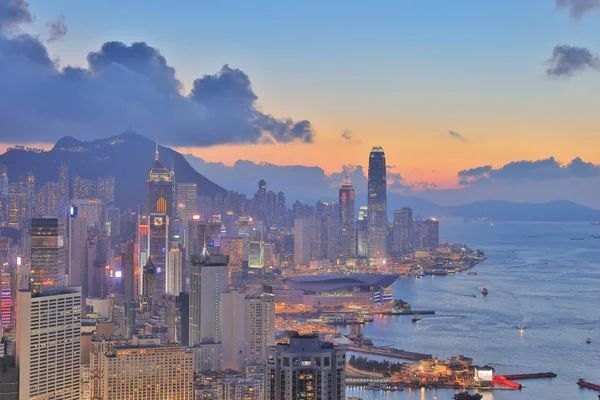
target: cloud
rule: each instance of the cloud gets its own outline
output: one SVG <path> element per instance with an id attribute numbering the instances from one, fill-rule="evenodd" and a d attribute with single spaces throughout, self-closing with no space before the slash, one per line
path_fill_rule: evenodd
<path id="1" fill-rule="evenodd" d="M 519 182 L 528 181 L 537 181 L 570 178 L 587 178 L 600 176 L 600 166 L 584 161 L 578 157 L 564 165 L 557 161 L 553 156 L 546 159 L 531 161 L 517 161 L 509 163 L 500 168 L 495 169 L 490 166 L 484 166 L 458 172 L 459 184 L 464 185 L 487 182 L 494 180 L 499 180 Z"/>
<path id="2" fill-rule="evenodd" d="M 344 129 L 341 134 L 340 137 L 340 138 L 349 143 L 360 143 L 360 139 L 359 141 L 354 135 L 354 132 L 349 129 Z"/>
<path id="3" fill-rule="evenodd" d="M 458 132 L 450 130 L 448 132 L 451 138 L 457 139 L 463 141 L 468 141 L 468 139 Z"/>
<path id="4" fill-rule="evenodd" d="M 66 35 L 68 31 L 68 26 L 66 25 L 64 16 L 60 16 L 56 21 L 52 22 L 48 22 L 46 25 L 50 30 L 48 41 L 49 42 L 55 41 L 60 39 Z"/>
<path id="5" fill-rule="evenodd" d="M 577 19 L 581 18 L 584 14 L 590 11 L 600 9 L 600 0 L 556 0 L 556 7 L 559 9 L 568 9 L 569 13 L 571 17 Z"/>
<path id="6" fill-rule="evenodd" d="M 2 32 L 13 28 L 23 23 L 29 23 L 33 21 L 33 17 L 30 12 L 28 2 L 24 0 L 0 0 L 0 32 Z"/>
<path id="7" fill-rule="evenodd" d="M 290 118 L 277 118 L 260 110 L 249 77 L 242 71 L 225 65 L 216 74 L 206 75 L 196 80 L 190 93 L 185 94 L 173 68 L 159 50 L 143 42 L 128 44 L 116 41 L 104 43 L 99 50 L 88 53 L 86 67 L 78 68 L 60 64 L 51 59 L 45 46 L 37 37 L 25 34 L 17 35 L 12 28 L 33 20 L 26 2 L 0 0 L 0 74 L 0 120 L 2 124 L 2 140 L 9 143 L 50 142 L 69 134 L 86 140 L 109 136 L 130 126 L 152 138 L 159 133 L 165 145 L 180 146 L 207 146 L 232 143 L 312 142 L 315 134 L 310 122 L 305 120 L 295 121 Z"/>
<path id="8" fill-rule="evenodd" d="M 546 62 L 551 66 L 547 70 L 547 75 L 557 77 L 566 76 L 570 76 L 588 69 L 600 69 L 600 60 L 586 48 L 574 47 L 567 45 L 559 45 L 554 47 L 552 57 Z"/>

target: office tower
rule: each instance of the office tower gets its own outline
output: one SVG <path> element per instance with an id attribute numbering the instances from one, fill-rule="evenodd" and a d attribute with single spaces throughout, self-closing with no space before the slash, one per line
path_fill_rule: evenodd
<path id="1" fill-rule="evenodd" d="M 277 195 L 277 201 L 276 220 L 276 224 L 278 227 L 282 227 L 286 226 L 287 209 L 286 204 L 285 194 L 282 192 L 278 192 Z"/>
<path id="2" fill-rule="evenodd" d="M 221 314 L 223 353 L 223 368 L 240 371 L 245 359 L 245 343 L 247 335 L 246 332 L 247 325 L 246 320 L 246 297 L 245 293 L 237 291 L 232 291 L 221 294 Z"/>
<path id="3" fill-rule="evenodd" d="M 33 218 L 31 222 L 30 232 L 31 278 L 32 289 L 39 291 L 44 286 L 62 286 L 66 285 L 65 274 L 65 225 L 64 218 Z"/>
<path id="4" fill-rule="evenodd" d="M 294 265 L 308 265 L 310 261 L 311 251 L 311 220 L 308 218 L 296 218 L 294 221 Z"/>
<path id="5" fill-rule="evenodd" d="M 177 187 L 177 206 L 180 218 L 184 224 L 183 226 L 187 228 L 187 222 L 191 220 L 194 215 L 198 214 L 198 193 L 197 184 L 193 183 L 179 183 L 175 186 Z"/>
<path id="6" fill-rule="evenodd" d="M 47 182 L 41 186 L 38 192 L 37 207 L 37 214 L 39 217 L 50 216 L 55 216 L 57 207 L 57 184 L 54 182 Z"/>
<path id="7" fill-rule="evenodd" d="M 339 190 L 339 224 L 340 228 L 341 256 L 344 258 L 349 258 L 356 257 L 356 240 L 355 217 L 355 191 L 347 177 Z"/>
<path id="8" fill-rule="evenodd" d="M 77 208 L 79 217 L 81 218 L 85 218 L 87 222 L 88 228 L 93 229 L 99 230 L 102 228 L 101 224 L 103 217 L 103 212 L 102 214 L 103 206 L 102 201 L 98 199 L 76 199 L 71 202 L 71 205 Z"/>
<path id="9" fill-rule="evenodd" d="M 36 217 L 37 211 L 37 193 L 36 178 L 30 171 L 27 178 L 27 217 L 28 219 Z"/>
<path id="10" fill-rule="evenodd" d="M 8 226 L 18 230 L 22 230 L 26 227 L 27 215 L 27 188 L 24 182 L 18 185 L 12 183 L 9 188 L 8 207 Z"/>
<path id="11" fill-rule="evenodd" d="M 272 191 L 268 191 L 265 196 L 265 226 L 270 226 L 276 224 L 277 202 L 277 197 L 276 193 Z"/>
<path id="12" fill-rule="evenodd" d="M 185 292 L 181 292 L 178 297 L 177 295 L 176 301 L 177 321 L 176 326 L 179 328 L 176 336 L 177 338 L 177 342 L 184 346 L 189 346 L 189 329 L 190 315 L 189 306 L 190 300 L 189 293 Z"/>
<path id="13" fill-rule="evenodd" d="M 67 259 L 68 286 L 83 286 L 86 282 L 88 266 L 88 257 L 87 253 L 88 247 L 88 240 L 87 221 L 83 218 L 79 217 L 78 210 L 75 206 L 70 206 L 67 217 L 68 225 L 68 246 L 67 250 L 68 254 Z"/>
<path id="14" fill-rule="evenodd" d="M 423 228 L 422 247 L 430 250 L 439 248 L 439 221 L 433 218 L 429 218 L 423 222 Z"/>
<path id="15" fill-rule="evenodd" d="M 265 222 L 266 191 L 267 184 L 265 180 L 261 179 L 258 184 L 258 190 L 255 194 L 254 199 L 254 212 L 253 216 L 255 220 Z"/>
<path id="16" fill-rule="evenodd" d="M 122 258 L 124 295 L 126 301 L 133 301 L 136 297 L 136 286 L 135 282 L 137 274 L 135 272 L 135 244 L 133 240 L 129 240 L 123 247 Z"/>
<path id="17" fill-rule="evenodd" d="M 121 232 L 120 231 L 120 209 L 116 207 L 107 207 L 105 210 L 105 218 L 106 232 L 106 236 L 115 237 L 119 236 Z"/>
<path id="18" fill-rule="evenodd" d="M 364 258 L 368 256 L 368 206 L 360 206 L 359 211 L 357 225 L 357 256 Z"/>
<path id="19" fill-rule="evenodd" d="M 200 262 L 195 263 L 191 266 L 190 287 L 190 345 L 205 343 L 217 343 L 221 342 L 220 322 L 220 299 L 222 293 L 227 292 L 229 283 L 229 278 L 228 257 L 224 256 L 211 256 L 206 258 Z"/>
<path id="20" fill-rule="evenodd" d="M 388 224 L 386 194 L 387 190 L 386 181 L 386 162 L 384 152 L 382 148 L 377 146 L 372 148 L 369 159 L 368 178 L 368 257 L 372 259 L 376 258 L 378 253 L 386 253 L 386 241 Z"/>
<path id="21" fill-rule="evenodd" d="M 143 276 L 142 297 L 147 298 L 154 298 L 156 295 L 156 269 L 151 258 L 148 258 L 143 268 Z"/>
<path id="22" fill-rule="evenodd" d="M 393 248 L 391 252 L 396 255 L 408 252 L 413 249 L 413 216 L 411 208 L 403 208 L 400 210 L 395 210 L 393 220 Z"/>
<path id="23" fill-rule="evenodd" d="M 106 178 L 98 178 L 97 183 L 97 192 L 98 198 L 104 202 L 104 204 L 111 205 L 115 203 L 115 176 L 109 176 Z"/>
<path id="24" fill-rule="evenodd" d="M 104 299 L 108 294 L 107 278 L 108 268 L 104 259 L 95 259 L 93 262 L 92 277 L 91 286 L 88 286 L 88 295 L 93 298 Z"/>
<path id="25" fill-rule="evenodd" d="M 296 399 L 301 392 L 304 397 L 319 400 L 345 400 L 345 376 L 346 356 L 345 351 L 336 349 L 328 342 L 322 342 L 315 336 L 290 337 L 290 344 L 279 344 L 269 349 L 265 374 L 265 399 Z"/>
<path id="26" fill-rule="evenodd" d="M 14 321 L 13 318 L 13 305 L 11 278 L 11 274 L 8 269 L 8 265 L 0 265 L 0 328 L 0 338 L 2 335 L 2 331 L 12 328 Z"/>
<path id="27" fill-rule="evenodd" d="M 149 173 L 149 177 L 147 181 L 147 213 L 152 214 L 154 213 L 167 215 L 171 220 L 175 214 L 173 209 L 174 199 L 174 174 L 162 165 L 159 160 L 158 145 L 157 143 L 154 163 Z"/>
<path id="28" fill-rule="evenodd" d="M 62 217 L 65 215 L 67 206 L 70 200 L 69 185 L 68 170 L 67 166 L 63 163 L 59 168 L 59 172 L 57 188 L 56 214 L 58 217 Z"/>
<path id="29" fill-rule="evenodd" d="M 248 266 L 251 268 L 262 268 L 264 265 L 264 242 L 260 241 L 250 241 L 248 249 Z"/>
<path id="30" fill-rule="evenodd" d="M 132 344 L 123 346 L 113 346 L 110 352 L 100 358 L 103 382 L 103 400 L 144 400 L 153 399 L 194 400 L 193 381 L 194 365 L 193 354 L 184 347 L 171 346 L 165 347 L 160 346 L 160 342 L 134 337 Z"/>
<path id="31" fill-rule="evenodd" d="M 17 294 L 17 365 L 20 371 L 20 399 L 45 399 L 78 400 L 80 393 L 81 290 L 77 287 L 56 287 L 45 289 L 41 294 L 20 289 Z"/>
<path id="32" fill-rule="evenodd" d="M 177 242 L 173 242 L 169 251 L 166 269 L 166 293 L 170 295 L 177 296 L 182 292 L 183 284 L 183 276 L 182 272 L 183 268 L 183 256 Z"/>
<path id="33" fill-rule="evenodd" d="M 294 262 L 294 235 L 284 235 L 281 242 L 282 245 L 279 257 L 280 266 L 284 267 L 289 266 L 293 266 Z"/>
<path id="34" fill-rule="evenodd" d="M 167 215 L 163 213 L 150 213 L 149 218 L 148 247 L 148 257 L 151 258 L 155 269 L 156 279 L 156 295 L 163 295 L 166 291 L 166 282 L 165 277 L 167 265 L 168 240 L 169 224 L 169 219 Z"/>
<path id="35" fill-rule="evenodd" d="M 275 295 L 268 293 L 256 294 L 247 295 L 245 299 L 246 305 L 246 343 L 245 354 L 246 360 L 253 361 L 262 361 L 267 359 L 267 349 L 275 344 Z"/>
<path id="36" fill-rule="evenodd" d="M 339 244 L 339 227 L 337 214 L 316 214 L 311 217 L 310 232 L 310 260 L 334 260 L 338 258 L 340 249 Z"/>

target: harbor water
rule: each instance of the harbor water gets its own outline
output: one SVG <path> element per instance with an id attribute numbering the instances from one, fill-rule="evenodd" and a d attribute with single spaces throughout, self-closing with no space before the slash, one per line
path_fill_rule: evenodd
<path id="1" fill-rule="evenodd" d="M 551 371 L 558 374 L 558 378 L 520 381 L 525 387 L 520 391 L 495 390 L 482 393 L 485 399 L 503 400 L 542 399 L 597 399 L 597 393 L 577 387 L 579 377 L 600 385 L 600 238 L 600 226 L 583 223 L 547 223 L 474 221 L 467 223 L 460 219 L 447 219 L 440 222 L 440 239 L 447 242 L 463 243 L 474 249 L 481 249 L 489 258 L 468 271 L 477 272 L 475 277 L 464 272 L 446 276 L 426 276 L 420 279 L 402 277 L 392 285 L 393 297 L 409 302 L 415 309 L 435 309 L 436 315 L 426 316 L 418 323 L 412 323 L 409 316 L 392 316 L 380 317 L 364 326 L 364 334 L 377 345 L 387 345 L 409 351 L 436 354 L 440 360 L 460 354 L 473 358 L 475 365 L 492 365 L 498 374 L 545 372 Z M 368 391 L 363 388 L 348 388 L 347 395 L 367 399 L 450 399 L 457 391 L 447 389 L 427 390 L 407 389 L 403 392 L 384 392 Z M 479 292 L 484 286 L 490 291 L 485 297 Z M 588 336 L 593 341 L 589 344 L 585 343 Z M 518 329 L 521 325 L 526 328 L 522 332 Z"/>

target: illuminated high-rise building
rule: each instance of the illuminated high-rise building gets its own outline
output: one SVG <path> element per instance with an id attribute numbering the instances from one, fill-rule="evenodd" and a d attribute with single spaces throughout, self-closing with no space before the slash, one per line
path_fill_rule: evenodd
<path id="1" fill-rule="evenodd" d="M 37 193 L 36 178 L 30 171 L 27 178 L 27 218 L 32 218 L 36 217 L 37 213 Z"/>
<path id="2" fill-rule="evenodd" d="M 439 221 L 434 218 L 429 218 L 423 222 L 422 237 L 422 247 L 431 250 L 439 248 Z"/>
<path id="3" fill-rule="evenodd" d="M 357 228 L 357 256 L 363 258 L 368 257 L 368 206 L 361 206 L 359 209 L 358 219 L 356 224 Z"/>
<path id="4" fill-rule="evenodd" d="M 269 347 L 275 345 L 275 295 L 268 293 L 254 294 L 247 295 L 245 299 L 246 305 L 246 341 L 245 352 L 246 360 L 253 361 L 262 361 L 267 359 L 267 352 Z"/>
<path id="5" fill-rule="evenodd" d="M 6 165 L 2 164 L 0 164 L 0 197 L 5 197 L 8 195 L 9 187 L 9 181 L 8 176 L 7 169 Z"/>
<path id="6" fill-rule="evenodd" d="M 62 163 L 59 169 L 59 172 L 57 188 L 56 215 L 59 217 L 64 217 L 66 214 L 66 210 L 70 200 L 69 180 L 68 175 L 68 169 L 65 163 Z"/>
<path id="7" fill-rule="evenodd" d="M 39 189 L 37 196 L 37 216 L 41 217 L 48 216 L 55 216 L 57 207 L 57 186 L 55 182 L 45 182 Z"/>
<path id="8" fill-rule="evenodd" d="M 15 185 L 14 183 L 10 185 L 8 200 L 8 226 L 22 231 L 26 226 L 27 220 L 27 188 L 23 185 Z"/>
<path id="9" fill-rule="evenodd" d="M 340 255 L 344 258 L 349 258 L 356 257 L 356 240 L 355 217 L 355 191 L 347 177 L 339 190 L 339 216 L 340 236 L 341 250 Z"/>
<path id="10" fill-rule="evenodd" d="M 174 174 L 162 165 L 159 160 L 158 145 L 157 144 L 154 162 L 149 174 L 147 182 L 147 208 L 146 212 L 149 214 L 157 213 L 158 214 L 166 214 L 172 220 L 174 213 L 173 207 L 174 203 Z"/>
<path id="11" fill-rule="evenodd" d="M 124 295 L 126 301 L 133 301 L 136 297 L 136 287 L 138 287 L 135 282 L 137 275 L 135 272 L 135 244 L 133 240 L 129 240 L 122 248 L 123 250 L 122 260 L 123 268 Z"/>
<path id="12" fill-rule="evenodd" d="M 105 204 L 110 205 L 115 203 L 115 176 L 109 176 L 105 178 L 98 178 L 97 183 L 97 192 L 98 198 L 102 200 Z"/>
<path id="13" fill-rule="evenodd" d="M 397 254 L 405 253 L 413 249 L 413 233 L 414 229 L 413 224 L 413 218 L 412 209 L 406 207 L 399 210 L 395 210 L 393 220 L 393 247 L 390 253 Z"/>
<path id="14" fill-rule="evenodd" d="M 386 253 L 387 232 L 388 228 L 387 206 L 386 161 L 384 152 L 381 147 L 376 146 L 372 148 L 369 159 L 368 176 L 368 257 L 372 259 L 376 258 L 379 253 Z"/>
<path id="15" fill-rule="evenodd" d="M 0 265 L 0 326 L 2 330 L 0 330 L 0 337 L 3 332 L 1 331 L 12 327 L 14 322 L 13 317 L 13 303 L 11 281 L 11 274 L 9 271 L 7 266 Z"/>
<path id="16" fill-rule="evenodd" d="M 83 286 L 87 284 L 87 275 L 90 266 L 88 264 L 88 236 L 87 223 L 86 219 L 79 216 L 77 207 L 70 206 L 67 219 L 68 223 L 68 231 L 67 262 L 68 286 Z"/>
<path id="17" fill-rule="evenodd" d="M 142 277 L 143 281 L 142 292 L 142 297 L 147 298 L 154 298 L 156 295 L 156 270 L 154 266 L 151 258 L 148 258 L 143 268 L 143 272 Z"/>
<path id="18" fill-rule="evenodd" d="M 265 180 L 261 179 L 258 184 L 258 190 L 255 194 L 254 199 L 254 214 L 253 216 L 255 220 L 265 222 L 266 195 L 267 191 L 267 184 Z"/>
<path id="19" fill-rule="evenodd" d="M 113 346 L 110 352 L 100 358 L 103 383 L 103 400 L 146 400 L 151 399 L 194 400 L 193 380 L 194 376 L 194 358 L 192 352 L 184 347 L 170 346 L 160 347 L 160 341 L 154 340 L 144 337 L 134 337 L 131 346 Z"/>
<path id="20" fill-rule="evenodd" d="M 152 259 L 152 262 L 155 268 L 156 278 L 156 295 L 163 295 L 166 291 L 166 284 L 167 256 L 169 245 L 168 237 L 169 227 L 169 219 L 167 215 L 163 213 L 150 213 L 149 217 L 148 240 L 148 257 Z"/>
<path id="21" fill-rule="evenodd" d="M 63 286 L 66 284 L 65 257 L 65 220 L 62 218 L 35 218 L 31 220 L 30 232 L 31 278 L 32 289 L 40 291 L 42 287 L 49 286 Z"/>
<path id="22" fill-rule="evenodd" d="M 182 292 L 183 286 L 183 257 L 182 250 L 178 246 L 178 242 L 173 242 L 169 251 L 168 252 L 166 270 L 166 293 L 170 295 L 177 296 Z"/>
<path id="23" fill-rule="evenodd" d="M 99 199 L 98 186 L 98 181 L 94 179 L 85 179 L 79 176 L 75 176 L 73 179 L 71 195 L 71 199 L 75 200 L 82 199 Z"/>
<path id="24" fill-rule="evenodd" d="M 104 221 L 105 221 L 106 232 L 107 236 L 114 237 L 119 236 L 121 232 L 120 225 L 120 216 L 121 218 L 120 208 L 114 207 L 105 207 L 105 217 Z"/>
<path id="25" fill-rule="evenodd" d="M 265 399 L 297 399 L 299 393 L 303 393 L 303 398 L 318 400 L 345 400 L 345 378 L 346 356 L 345 351 L 337 349 L 330 342 L 321 342 L 317 336 L 299 336 L 290 338 L 289 344 L 279 344 L 269 349 L 265 371 Z"/>
<path id="26" fill-rule="evenodd" d="M 194 215 L 198 214 L 198 193 L 197 184 L 193 183 L 179 183 L 176 185 L 177 189 L 177 208 L 184 227 L 186 227 L 189 220 L 191 220 Z"/>
<path id="27" fill-rule="evenodd" d="M 81 326 L 81 290 L 77 287 L 53 287 L 39 293 L 23 290 L 17 291 L 17 324 L 16 329 L 17 337 L 16 358 L 20 376 L 19 399 L 49 399 L 76 400 L 80 399 Z"/>

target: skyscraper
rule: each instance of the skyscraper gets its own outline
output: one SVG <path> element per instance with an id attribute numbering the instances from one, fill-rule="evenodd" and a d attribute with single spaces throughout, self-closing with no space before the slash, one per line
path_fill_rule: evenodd
<path id="1" fill-rule="evenodd" d="M 269 347 L 275 345 L 275 295 L 268 293 L 256 294 L 247 295 L 245 299 L 246 303 L 246 341 L 245 356 L 248 361 L 262 361 L 267 359 L 267 352 Z"/>
<path id="2" fill-rule="evenodd" d="M 340 237 L 341 248 L 340 255 L 344 258 L 349 258 L 356 257 L 356 241 L 355 218 L 355 191 L 347 177 L 339 190 L 339 215 Z"/>
<path id="3" fill-rule="evenodd" d="M 8 270 L 8 266 L 0 265 L 0 326 L 3 330 L 0 330 L 0 335 L 2 335 L 2 331 L 13 326 L 13 303 L 11 283 L 11 275 Z"/>
<path id="4" fill-rule="evenodd" d="M 310 230 L 311 220 L 308 218 L 296 218 L 294 221 L 294 265 L 308 265 L 310 261 L 311 249 L 311 235 Z"/>
<path id="5" fill-rule="evenodd" d="M 255 220 L 265 222 L 265 214 L 266 200 L 267 184 L 265 180 L 261 179 L 258 184 L 258 190 L 255 194 L 254 199 L 254 214 L 253 216 Z"/>
<path id="6" fill-rule="evenodd" d="M 77 207 L 71 206 L 68 213 L 68 250 L 67 262 L 68 286 L 83 286 L 86 282 L 88 267 L 87 243 L 88 235 L 86 219 L 79 216 Z"/>
<path id="7" fill-rule="evenodd" d="M 169 219 L 167 215 L 163 213 L 151 213 L 149 217 L 148 244 L 148 257 L 152 259 L 152 262 L 155 268 L 156 278 L 156 295 L 160 295 L 166 293 L 166 278 L 168 245 Z"/>
<path id="8" fill-rule="evenodd" d="M 57 287 L 45 290 L 42 294 L 20 289 L 17 294 L 17 364 L 20 375 L 19 399 L 49 399 L 76 400 L 80 399 L 81 295 L 81 290 L 77 287 Z"/>
<path id="9" fill-rule="evenodd" d="M 124 295 L 126 301 L 133 301 L 136 297 L 136 293 L 135 288 L 139 286 L 135 284 L 136 277 L 135 268 L 135 244 L 133 240 L 129 240 L 123 247 L 123 254 L 122 259 L 123 267 Z"/>
<path id="10" fill-rule="evenodd" d="M 430 250 L 439 248 L 439 221 L 434 218 L 429 218 L 423 222 L 424 227 L 423 228 L 423 247 Z"/>
<path id="11" fill-rule="evenodd" d="M 374 146 L 370 154 L 368 172 L 368 257 L 372 259 L 376 258 L 378 253 L 386 253 L 386 243 L 388 224 L 386 195 L 387 191 L 386 180 L 386 163 L 384 151 L 381 147 Z"/>
<path id="12" fill-rule="evenodd" d="M 305 395 L 301 398 L 308 398 L 316 400 L 345 400 L 345 376 L 346 356 L 345 351 L 336 349 L 330 342 L 320 342 L 317 336 L 298 336 L 290 338 L 290 344 L 279 344 L 269 349 L 265 371 L 265 399 L 298 399 L 301 392 Z"/>
<path id="13" fill-rule="evenodd" d="M 66 274 L 65 267 L 65 223 L 63 218 L 34 218 L 31 221 L 30 233 L 31 275 L 32 289 L 40 290 L 42 286 L 64 286 L 66 282 L 65 278 Z"/>
<path id="14" fill-rule="evenodd" d="M 359 209 L 358 219 L 356 224 L 357 228 L 357 256 L 363 258 L 368 256 L 368 206 L 361 206 Z"/>
<path id="15" fill-rule="evenodd" d="M 197 184 L 193 183 L 179 183 L 176 185 L 177 189 L 177 206 L 184 230 L 187 230 L 188 225 L 188 221 L 192 220 L 194 215 L 198 214 L 198 191 Z"/>
<path id="16" fill-rule="evenodd" d="M 142 277 L 143 281 L 142 292 L 142 296 L 145 298 L 152 298 L 156 296 L 156 270 L 154 266 L 151 258 L 148 258 L 143 268 L 143 272 Z"/>
<path id="17" fill-rule="evenodd" d="M 403 208 L 400 210 L 395 210 L 393 220 L 393 248 L 391 253 L 395 254 L 399 254 L 407 252 L 413 249 L 413 216 L 411 208 Z"/>
<path id="18" fill-rule="evenodd" d="M 57 201 L 56 212 L 58 217 L 64 217 L 66 213 L 66 208 L 69 203 L 70 199 L 69 187 L 68 170 L 67 166 L 63 162 L 59 169 L 59 173 L 57 189 Z"/>
<path id="19" fill-rule="evenodd" d="M 202 262 L 197 262 L 191 266 L 190 287 L 190 345 L 205 343 L 221 343 L 220 308 L 220 304 L 221 294 L 227 292 L 229 279 L 228 256 L 213 256 L 205 258 Z"/>
<path id="20" fill-rule="evenodd" d="M 150 214 L 154 213 L 165 214 L 172 220 L 174 215 L 174 174 L 162 165 L 159 160 L 158 146 L 157 144 L 154 162 L 149 174 L 147 182 L 147 208 L 146 212 Z"/>
<path id="21" fill-rule="evenodd" d="M 181 250 L 178 246 L 177 241 L 171 244 L 171 248 L 168 253 L 166 271 L 166 293 L 170 295 L 177 296 L 182 292 L 183 284 L 183 255 Z"/>
<path id="22" fill-rule="evenodd" d="M 30 171 L 27 178 L 27 218 L 34 218 L 37 214 L 37 195 L 36 178 Z"/>

